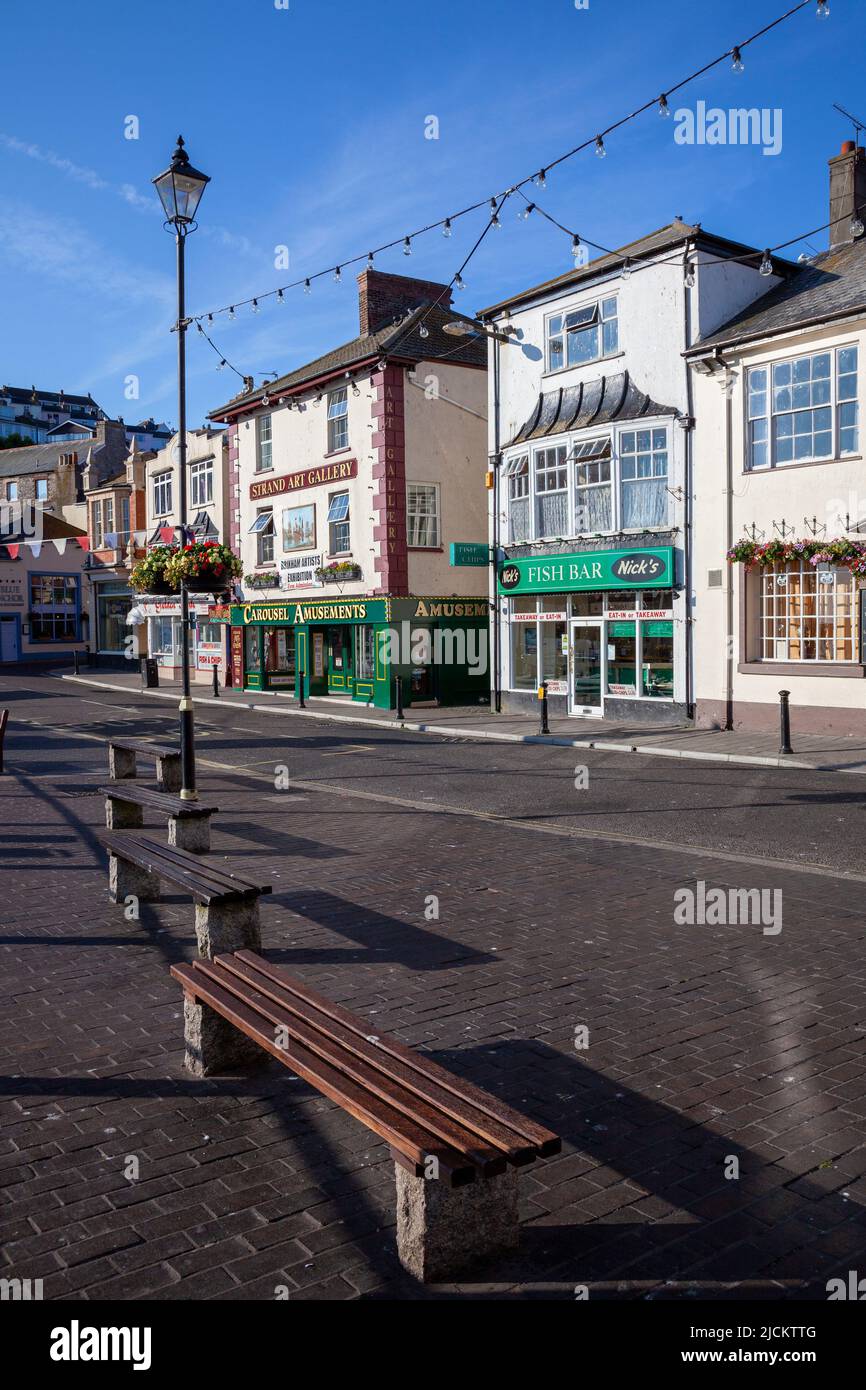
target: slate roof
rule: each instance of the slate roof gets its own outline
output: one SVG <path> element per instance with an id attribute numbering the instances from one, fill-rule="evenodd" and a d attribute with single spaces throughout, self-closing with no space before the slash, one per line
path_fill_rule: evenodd
<path id="1" fill-rule="evenodd" d="M 60 456 L 72 452 L 79 452 L 78 463 L 82 464 L 85 460 L 78 448 L 79 440 L 20 446 L 15 448 L 0 450 L 0 477 L 16 477 L 36 473 L 50 472 L 56 469 Z M 91 445 L 92 441 L 80 441 Z"/>
<path id="2" fill-rule="evenodd" d="M 788 280 L 778 285 L 689 350 L 687 356 L 699 355 L 709 348 L 735 344 L 866 311 L 866 236 L 855 241 L 822 253 L 806 267 L 801 268 Z"/>
<path id="3" fill-rule="evenodd" d="M 422 305 L 397 323 L 388 325 L 369 334 L 360 336 L 305 365 L 250 392 L 244 392 L 210 413 L 209 418 L 220 420 L 261 401 L 265 393 L 272 400 L 282 394 L 291 394 L 311 381 L 378 356 L 414 361 L 446 359 L 458 364 L 487 368 L 487 339 L 483 336 L 459 338 L 444 333 L 444 324 L 456 320 L 473 321 L 453 309 Z M 428 337 L 421 337 L 421 327 L 427 330 Z"/>
<path id="4" fill-rule="evenodd" d="M 635 385 L 627 371 L 540 393 L 536 407 L 506 447 L 526 441 L 586 428 L 649 417 L 678 414 L 677 408 L 657 403 Z"/>

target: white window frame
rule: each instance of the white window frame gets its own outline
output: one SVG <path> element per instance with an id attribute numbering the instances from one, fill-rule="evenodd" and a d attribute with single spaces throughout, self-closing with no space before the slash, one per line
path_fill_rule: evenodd
<path id="1" fill-rule="evenodd" d="M 48 477 L 44 478 L 37 478 L 35 481 L 35 500 L 48 500 L 49 492 L 49 488 Z"/>
<path id="2" fill-rule="evenodd" d="M 18 501 L 18 484 L 17 480 L 11 480 L 6 482 L 5 490 L 6 502 Z"/>
<path id="3" fill-rule="evenodd" d="M 344 386 L 335 389 L 328 393 L 327 400 L 327 453 L 332 453 L 340 451 L 349 447 L 348 419 L 348 388 Z"/>
<path id="4" fill-rule="evenodd" d="M 814 567 L 804 558 L 796 567 L 791 562 L 760 570 L 758 577 L 758 661 L 770 663 L 780 662 L 830 667 L 855 663 L 863 657 L 859 652 L 859 619 L 856 576 L 844 567 Z M 802 653 L 807 642 L 813 641 L 817 653 L 819 641 L 830 640 L 835 654 L 838 630 L 842 626 L 837 599 L 840 577 L 844 580 L 849 602 L 850 653 L 840 657 L 807 656 Z M 806 613 L 808 585 L 803 585 L 804 578 L 814 578 L 815 599 L 812 614 Z M 796 624 L 800 655 L 790 655 L 791 625 Z M 830 596 L 831 613 L 819 613 L 821 594 Z M 791 613 L 788 600 L 796 587 L 798 612 Z M 821 624 L 830 624 L 830 635 L 820 632 Z M 773 630 L 778 622 L 784 629 L 784 636 Z M 768 612 L 767 600 L 772 598 L 774 611 Z M 784 612 L 775 613 L 780 599 L 784 607 Z M 792 588 L 791 578 L 799 578 L 799 583 Z"/>
<path id="5" fill-rule="evenodd" d="M 214 468 L 212 459 L 194 461 L 189 468 L 190 505 L 200 507 L 213 503 L 213 492 Z"/>
<path id="6" fill-rule="evenodd" d="M 545 368 L 548 373 L 570 370 L 616 356 L 620 354 L 619 298 L 617 294 L 597 295 L 592 299 L 555 310 L 545 316 Z M 576 334 L 593 327 L 598 329 L 598 351 L 592 356 L 572 362 L 568 362 L 568 317 L 593 314 L 585 324 L 575 323 L 571 331 Z M 615 343 L 605 349 L 604 323 L 616 323 Z M 561 338 L 562 362 L 555 365 L 552 356 L 552 342 Z M 559 325 L 558 329 L 553 329 L 555 324 Z"/>
<path id="7" fill-rule="evenodd" d="M 343 490 L 329 495 L 327 520 L 328 528 L 329 555 L 334 556 L 351 554 L 351 505 L 348 491 Z M 346 499 L 345 509 L 334 505 L 342 498 Z M 332 512 L 341 511 L 341 515 L 332 517 Z M 337 546 L 336 542 L 344 539 L 346 543 Z M 344 536 L 337 528 L 345 528 Z"/>
<path id="8" fill-rule="evenodd" d="M 254 534 L 256 538 L 256 563 L 257 567 L 274 564 L 275 543 L 275 529 L 273 511 L 272 507 L 258 509 L 253 524 L 250 528 L 250 534 Z"/>
<path id="9" fill-rule="evenodd" d="M 812 463 L 823 463 L 857 456 L 860 450 L 859 393 L 859 344 L 847 343 L 813 352 L 801 353 L 753 364 L 746 373 L 744 397 L 744 426 L 745 472 L 759 472 Z M 777 456 L 778 439 L 774 423 L 778 418 L 790 416 L 795 424 L 798 415 L 824 408 L 830 411 L 830 452 L 780 460 Z M 775 390 L 784 391 L 787 384 L 775 382 L 776 370 L 782 367 L 790 367 L 792 377 L 798 363 L 820 357 L 830 357 L 829 397 L 827 401 L 795 407 L 793 403 L 793 387 L 807 384 L 790 382 L 792 400 L 789 408 L 776 410 L 775 405 Z M 852 351 L 856 354 L 856 366 L 853 372 L 839 370 L 842 354 Z M 841 449 L 842 429 L 854 429 L 855 443 L 852 449 Z M 855 395 L 840 395 L 840 378 L 853 378 L 855 383 Z M 853 406 L 854 424 L 842 425 L 840 421 L 843 408 Z M 754 446 L 762 444 L 766 447 L 766 461 L 754 463 Z M 753 386 L 754 375 L 765 372 L 765 387 Z M 816 433 L 825 433 L 829 431 L 815 431 L 814 426 L 811 432 L 813 442 Z M 792 441 L 798 436 L 792 432 Z"/>
<path id="10" fill-rule="evenodd" d="M 645 424 L 639 421 L 630 423 L 618 432 L 616 466 L 620 530 L 639 531 L 658 529 L 665 529 L 671 525 L 671 497 L 669 483 L 671 472 L 671 433 L 666 425 Z M 640 485 L 656 482 L 663 479 L 665 514 L 663 519 L 645 524 L 626 525 L 624 499 L 626 484 Z M 635 448 L 627 452 L 635 458 L 635 476 L 627 479 L 623 475 L 624 437 L 635 435 Z M 649 455 L 651 472 L 642 477 L 637 474 L 638 458 Z M 655 468 L 655 457 L 663 454 L 666 460 L 664 473 L 656 473 Z M 639 448 L 638 437 L 642 432 L 650 435 L 649 448 Z M 663 444 L 657 444 L 656 437 L 659 433 L 664 436 Z"/>
<path id="11" fill-rule="evenodd" d="M 162 517 L 171 515 L 173 508 L 173 474 L 170 469 L 153 475 L 152 480 L 154 517 Z"/>
<path id="12" fill-rule="evenodd" d="M 531 462 L 529 450 L 512 456 L 504 462 L 502 471 L 506 484 L 506 503 L 507 533 L 511 544 L 518 544 L 530 541 L 533 536 L 533 513 L 534 501 L 531 495 Z M 525 503 L 525 522 L 523 535 L 516 535 L 514 523 L 514 503 Z"/>
<path id="13" fill-rule="evenodd" d="M 102 503 L 101 499 L 94 499 L 91 504 L 91 522 L 92 544 L 94 550 L 98 550 L 102 548 L 104 529 L 102 515 Z"/>
<path id="14" fill-rule="evenodd" d="M 427 483 L 408 481 L 406 485 L 407 507 L 407 546 L 412 549 L 428 549 L 437 550 L 441 548 L 440 505 L 440 487 L 438 483 Z M 413 500 L 417 505 L 418 497 L 428 502 L 432 497 L 432 506 L 413 507 Z M 423 539 L 425 528 L 428 534 Z"/>
<path id="15" fill-rule="evenodd" d="M 256 447 L 255 468 L 256 473 L 273 470 L 273 462 L 272 416 L 268 414 L 256 416 L 255 429 L 255 443 Z"/>

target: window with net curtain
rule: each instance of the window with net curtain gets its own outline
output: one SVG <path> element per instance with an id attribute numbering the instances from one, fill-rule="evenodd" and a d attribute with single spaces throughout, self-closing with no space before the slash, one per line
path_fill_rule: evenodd
<path id="1" fill-rule="evenodd" d="M 568 516 L 568 478 L 567 449 L 564 445 L 539 450 L 535 456 L 534 463 L 536 506 L 536 537 L 566 537 L 570 531 Z"/>
<path id="2" fill-rule="evenodd" d="M 669 520 L 668 465 L 667 431 L 664 427 L 624 432 L 619 437 L 622 510 L 622 528 L 644 528 L 666 526 Z"/>
<path id="3" fill-rule="evenodd" d="M 573 449 L 571 457 L 574 464 L 575 510 L 574 532 L 579 535 L 612 530 L 613 524 L 611 465 L 611 437 L 579 442 Z"/>
<path id="4" fill-rule="evenodd" d="M 520 543 L 531 539 L 530 514 L 530 501 L 529 458 L 527 453 L 510 458 L 505 464 L 504 469 L 507 491 L 508 521 L 508 535 L 511 543 Z"/>

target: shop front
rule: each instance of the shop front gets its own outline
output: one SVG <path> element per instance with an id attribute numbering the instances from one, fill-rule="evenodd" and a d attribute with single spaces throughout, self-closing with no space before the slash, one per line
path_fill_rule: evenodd
<path id="1" fill-rule="evenodd" d="M 138 596 L 125 621 L 134 628 L 146 623 L 146 649 L 149 656 L 156 659 L 162 676 L 169 680 L 180 678 L 182 657 L 182 625 L 180 596 Z M 192 629 L 189 640 L 189 658 L 192 680 L 200 682 L 211 681 L 214 666 L 225 668 L 225 626 L 210 616 L 214 601 L 212 595 L 196 594 L 188 597 Z"/>
<path id="2" fill-rule="evenodd" d="M 675 587 L 676 553 L 672 547 L 536 555 L 503 561 L 498 572 L 503 642 L 503 708 L 525 710 L 533 705 L 542 682 L 546 682 L 551 711 L 583 718 L 601 718 L 630 723 L 673 724 L 685 719 L 685 682 L 684 597 Z"/>
<path id="3" fill-rule="evenodd" d="M 489 664 L 487 658 L 488 602 L 480 599 L 397 598 L 344 598 L 333 601 L 254 601 L 230 607 L 232 684 L 253 691 L 297 691 L 301 675 L 305 694 L 361 703 L 382 708 L 394 708 L 398 675 L 403 705 L 486 703 L 489 697 Z"/>

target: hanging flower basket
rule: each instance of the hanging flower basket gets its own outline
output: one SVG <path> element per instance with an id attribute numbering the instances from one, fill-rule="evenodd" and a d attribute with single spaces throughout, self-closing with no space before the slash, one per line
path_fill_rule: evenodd
<path id="1" fill-rule="evenodd" d="M 829 566 L 847 568 L 857 575 L 866 575 L 866 541 L 856 541 L 845 538 L 829 540 L 812 538 L 797 540 L 774 539 L 764 543 L 745 539 L 738 542 L 726 553 L 729 563 L 742 563 L 748 568 L 769 568 L 790 563 L 807 563 L 814 568 Z"/>
<path id="2" fill-rule="evenodd" d="M 279 575 L 273 571 L 268 573 L 256 573 L 244 575 L 244 585 L 248 588 L 257 589 L 278 588 L 280 583 Z"/>
<path id="3" fill-rule="evenodd" d="M 135 566 L 130 577 L 131 587 L 140 592 L 174 594 L 180 592 L 181 580 L 185 580 L 190 590 L 199 592 L 222 593 L 242 571 L 241 562 L 227 546 L 214 541 L 194 542 L 182 548 L 175 546 L 157 547 Z"/>
<path id="4" fill-rule="evenodd" d="M 152 594 L 171 594 L 177 592 L 177 587 L 168 577 L 166 571 L 168 562 L 173 552 L 173 548 L 166 546 L 158 546 L 146 554 L 133 568 L 130 575 L 130 585 L 136 592 Z"/>
<path id="5" fill-rule="evenodd" d="M 362 575 L 361 567 L 354 562 L 334 562 L 329 565 L 317 568 L 316 575 L 323 583 L 337 583 L 360 579 Z"/>

